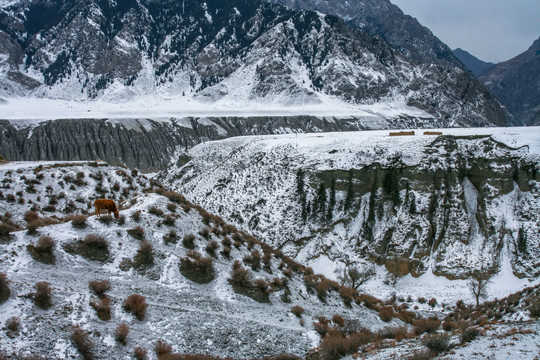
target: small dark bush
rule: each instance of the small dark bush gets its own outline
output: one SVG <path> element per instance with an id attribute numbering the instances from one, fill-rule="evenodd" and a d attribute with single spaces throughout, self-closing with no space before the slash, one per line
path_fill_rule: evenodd
<path id="1" fill-rule="evenodd" d="M 19 332 L 20 326 L 20 319 L 17 317 L 11 317 L 6 320 L 6 327 L 10 333 L 12 335 L 16 334 Z"/>
<path id="2" fill-rule="evenodd" d="M 51 298 L 52 291 L 48 282 L 39 282 L 35 284 L 36 293 L 35 291 L 34 296 L 34 303 L 39 307 L 43 309 L 47 309 L 52 305 Z"/>
<path id="3" fill-rule="evenodd" d="M 455 329 L 456 327 L 455 323 L 451 321 L 444 321 L 442 324 L 442 326 L 443 330 L 447 331 L 451 331 Z"/>
<path id="4" fill-rule="evenodd" d="M 428 302 L 428 305 L 432 307 L 433 307 L 437 304 L 437 300 L 435 298 L 431 298 Z"/>
<path id="5" fill-rule="evenodd" d="M 35 260 L 47 264 L 54 264 L 55 262 L 54 250 L 55 242 L 51 237 L 47 236 L 41 236 L 36 244 L 37 245 L 28 245 L 27 249 Z"/>
<path id="6" fill-rule="evenodd" d="M 184 276 L 192 281 L 202 284 L 209 283 L 215 278 L 213 263 L 212 259 L 208 257 L 204 257 L 198 252 L 194 250 L 189 250 L 186 257 L 181 258 L 180 267 L 180 271 Z"/>
<path id="7" fill-rule="evenodd" d="M 141 218 L 141 210 L 138 210 L 134 212 L 131 215 L 131 219 L 137 222 L 139 222 Z"/>
<path id="8" fill-rule="evenodd" d="M 154 346 L 154 350 L 159 360 L 163 356 L 171 354 L 172 350 L 172 346 L 164 341 L 162 340 L 158 340 Z"/>
<path id="9" fill-rule="evenodd" d="M 244 257 L 243 262 L 251 266 L 254 271 L 259 271 L 261 268 L 261 261 L 262 257 L 259 251 L 255 250 L 248 255 Z"/>
<path id="10" fill-rule="evenodd" d="M 342 317 L 338 315 L 334 315 L 332 318 L 332 322 L 337 325 L 337 326 L 342 327 L 345 325 L 345 319 Z"/>
<path id="11" fill-rule="evenodd" d="M 160 217 L 163 216 L 164 213 L 162 209 L 157 208 L 156 206 L 152 206 L 148 208 L 148 211 L 149 213 Z"/>
<path id="12" fill-rule="evenodd" d="M 152 245 L 148 242 L 147 241 L 143 241 L 139 244 L 139 248 L 134 258 L 134 262 L 136 266 L 148 266 L 153 264 L 154 262 L 153 249 Z"/>
<path id="13" fill-rule="evenodd" d="M 315 331 L 316 331 L 324 338 L 328 332 L 329 328 L 327 323 L 318 321 L 319 322 L 314 322 L 313 324 Z"/>
<path id="14" fill-rule="evenodd" d="M 536 298 L 532 300 L 530 306 L 529 305 L 529 310 L 531 317 L 538 318 L 540 317 L 540 298 Z"/>
<path id="15" fill-rule="evenodd" d="M 171 212 L 175 213 L 178 207 L 175 203 L 168 203 L 167 205 L 167 209 Z"/>
<path id="16" fill-rule="evenodd" d="M 296 305 L 291 308 L 291 312 L 296 316 L 300 318 L 304 312 L 306 310 L 300 306 Z"/>
<path id="17" fill-rule="evenodd" d="M 163 221 L 163 224 L 169 226 L 174 226 L 175 224 L 175 220 L 176 220 L 174 216 L 170 215 L 166 215 Z"/>
<path id="18" fill-rule="evenodd" d="M 253 284 L 255 290 L 262 293 L 267 292 L 270 290 L 269 284 L 268 283 L 265 279 L 259 278 L 255 280 Z"/>
<path id="19" fill-rule="evenodd" d="M 78 229 L 82 229 L 86 227 L 87 225 L 87 221 L 86 223 L 87 217 L 83 215 L 76 215 L 72 217 L 72 226 Z"/>
<path id="20" fill-rule="evenodd" d="M 5 273 L 0 273 L 0 304 L 1 304 L 8 300 L 10 296 L 9 281 L 7 278 Z"/>
<path id="21" fill-rule="evenodd" d="M 478 329 L 474 328 L 468 328 L 463 331 L 461 335 L 461 339 L 460 339 L 462 344 L 467 343 L 475 339 L 480 333 Z"/>
<path id="22" fill-rule="evenodd" d="M 393 312 L 391 308 L 392 307 L 385 307 L 379 310 L 379 315 L 382 321 L 383 320 L 385 322 L 389 322 L 392 320 L 393 316 Z"/>
<path id="23" fill-rule="evenodd" d="M 182 243 L 185 248 L 190 249 L 194 249 L 195 247 L 195 242 L 194 244 L 195 238 L 196 237 L 192 234 L 187 234 L 189 235 L 184 236 Z"/>
<path id="24" fill-rule="evenodd" d="M 431 350 L 415 350 L 412 355 L 411 355 L 405 359 L 408 360 L 430 360 L 436 357 L 437 353 Z"/>
<path id="25" fill-rule="evenodd" d="M 147 309 L 148 305 L 147 304 L 144 296 L 137 294 L 133 294 L 127 297 L 123 304 L 123 308 L 128 312 L 132 313 L 134 315 L 140 320 L 144 319 Z"/>
<path id="26" fill-rule="evenodd" d="M 55 242 L 53 238 L 48 236 L 41 236 L 35 246 L 35 251 L 42 253 L 50 253 L 52 254 L 55 244 Z"/>
<path id="27" fill-rule="evenodd" d="M 145 233 L 144 229 L 140 226 L 135 226 L 134 228 L 127 230 L 127 233 L 134 238 L 138 240 L 140 240 L 144 239 Z"/>
<path id="28" fill-rule="evenodd" d="M 73 326 L 71 338 L 72 342 L 75 347 L 83 357 L 86 360 L 90 360 L 94 358 L 92 353 L 93 343 L 89 336 L 88 332 L 87 332 L 78 326 Z"/>
<path id="29" fill-rule="evenodd" d="M 223 246 L 222 251 L 221 249 L 221 254 L 226 257 L 230 257 L 231 249 L 232 251 L 231 247 L 227 246 Z"/>
<path id="30" fill-rule="evenodd" d="M 171 243 L 176 244 L 178 239 L 178 237 L 177 232 L 173 229 L 171 230 L 170 230 L 168 234 L 164 235 L 163 239 L 164 239 L 165 244 Z"/>
<path id="31" fill-rule="evenodd" d="M 423 339 L 422 340 L 422 344 L 432 351 L 439 353 L 446 351 L 450 349 L 450 337 L 447 335 L 431 335 L 433 336 L 428 336 Z"/>
<path id="32" fill-rule="evenodd" d="M 241 263 L 237 259 L 233 264 L 232 272 L 231 273 L 231 277 L 229 280 L 233 286 L 237 286 L 241 288 L 248 288 L 252 287 L 251 275 L 246 269 L 242 267 Z"/>
<path id="33" fill-rule="evenodd" d="M 123 323 L 119 325 L 118 325 L 116 329 L 115 330 L 115 337 L 116 341 L 117 341 L 123 345 L 126 345 L 127 336 L 129 333 L 130 328 L 127 324 Z"/>
<path id="34" fill-rule="evenodd" d="M 437 319 L 427 319 L 423 318 L 415 321 L 412 324 L 414 328 L 414 332 L 418 335 L 422 334 L 423 333 L 432 333 L 439 329 L 441 321 Z"/>
<path id="35" fill-rule="evenodd" d="M 35 211 L 26 211 L 24 215 L 24 220 L 28 223 L 32 221 L 38 220 L 39 218 L 39 214 Z"/>
<path id="36" fill-rule="evenodd" d="M 99 235 L 95 234 L 89 234 L 84 238 L 83 242 L 84 246 L 88 247 L 89 248 L 99 249 L 101 250 L 108 251 L 108 244 L 107 240 L 103 237 Z"/>
<path id="37" fill-rule="evenodd" d="M 210 255 L 215 256 L 215 253 L 218 248 L 219 248 L 219 244 L 217 241 L 213 240 L 207 244 L 207 245 L 205 249 Z"/>
<path id="38" fill-rule="evenodd" d="M 135 359 L 140 360 L 147 360 L 147 350 L 144 349 L 140 347 L 136 347 L 134 350 L 134 355 Z"/>
<path id="39" fill-rule="evenodd" d="M 101 300 L 97 301 L 92 300 L 89 305 L 96 311 L 97 315 L 100 320 L 107 321 L 111 319 L 110 299 L 107 297 L 103 297 Z"/>
<path id="40" fill-rule="evenodd" d="M 102 297 L 106 294 L 104 293 L 108 291 L 111 289 L 110 281 L 108 280 L 95 280 L 89 282 L 89 289 L 94 292 L 97 296 Z"/>
<path id="41" fill-rule="evenodd" d="M 210 235 L 210 228 L 206 227 L 202 229 L 199 232 L 199 233 L 203 238 L 208 239 Z"/>
<path id="42" fill-rule="evenodd" d="M 427 300 L 423 297 L 419 297 L 418 300 L 418 302 L 422 304 L 426 303 Z"/>
<path id="43" fill-rule="evenodd" d="M 123 215 L 119 215 L 119 217 L 117 221 L 117 224 L 120 225 L 120 226 L 125 224 L 126 220 L 125 216 Z"/>

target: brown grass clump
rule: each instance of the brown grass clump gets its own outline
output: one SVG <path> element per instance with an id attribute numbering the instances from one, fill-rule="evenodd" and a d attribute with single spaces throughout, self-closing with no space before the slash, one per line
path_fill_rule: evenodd
<path id="1" fill-rule="evenodd" d="M 100 320 L 107 321 L 111 319 L 110 299 L 107 297 L 103 297 L 101 300 L 97 301 L 92 300 L 89 305 L 96 311 L 97 315 Z"/>
<path id="2" fill-rule="evenodd" d="M 18 334 L 20 327 L 20 320 L 19 318 L 14 316 L 7 319 L 5 324 L 10 336 L 12 336 L 16 334 Z"/>
<path id="3" fill-rule="evenodd" d="M 162 340 L 158 340 L 154 346 L 154 350 L 159 360 L 160 359 L 164 356 L 171 354 L 172 350 L 172 346 L 164 341 Z"/>
<path id="4" fill-rule="evenodd" d="M 113 220 L 112 216 L 108 215 L 101 215 L 98 219 L 100 222 L 108 226 Z"/>
<path id="5" fill-rule="evenodd" d="M 89 336 L 88 332 L 87 332 L 78 326 L 73 326 L 71 338 L 72 342 L 75 347 L 83 357 L 86 360 L 90 360 L 94 358 L 92 351 L 93 343 Z"/>
<path id="6" fill-rule="evenodd" d="M 162 222 L 164 225 L 169 226 L 174 226 L 175 224 L 176 218 L 171 215 L 167 214 L 169 215 L 166 215 Z"/>
<path id="7" fill-rule="evenodd" d="M 134 350 L 134 355 L 135 359 L 140 360 L 147 360 L 148 357 L 147 356 L 148 351 L 143 348 L 139 347 L 136 347 Z"/>
<path id="8" fill-rule="evenodd" d="M 332 322 L 337 325 L 337 326 L 342 327 L 345 325 L 345 319 L 342 317 L 338 315 L 334 315 L 332 318 Z"/>
<path id="9" fill-rule="evenodd" d="M 89 282 L 89 289 L 94 292 L 97 296 L 102 297 L 104 296 L 105 292 L 109 291 L 111 289 L 111 285 L 109 280 L 95 280 Z"/>
<path id="10" fill-rule="evenodd" d="M 84 215 L 75 215 L 70 218 L 71 220 L 72 226 L 78 229 L 82 229 L 86 227 L 87 225 L 87 217 Z"/>
<path id="11" fill-rule="evenodd" d="M 464 344 L 469 342 L 475 339 L 480 333 L 478 329 L 474 328 L 467 328 L 462 332 L 460 340 L 461 340 L 461 344 Z"/>
<path id="12" fill-rule="evenodd" d="M 207 245 L 205 249 L 210 255 L 215 256 L 215 253 L 218 248 L 219 248 L 219 244 L 217 241 L 213 240 L 207 244 Z"/>
<path id="13" fill-rule="evenodd" d="M 410 356 L 405 359 L 408 360 L 430 360 L 436 357 L 437 353 L 433 351 L 429 350 L 415 350 Z"/>
<path id="14" fill-rule="evenodd" d="M 52 291 L 48 282 L 39 282 L 35 284 L 36 293 L 35 291 L 33 298 L 34 298 L 34 303 L 39 307 L 43 309 L 48 309 L 52 305 L 51 298 Z"/>
<path id="15" fill-rule="evenodd" d="M 536 298 L 532 300 L 530 305 L 529 306 L 529 310 L 531 317 L 535 318 L 539 318 L 540 316 L 540 298 Z"/>
<path id="16" fill-rule="evenodd" d="M 118 325 L 116 329 L 115 330 L 115 337 L 116 341 L 123 345 L 126 345 L 127 341 L 127 336 L 129 333 L 130 328 L 127 324 L 123 323 L 119 325 Z"/>
<path id="17" fill-rule="evenodd" d="M 155 215 L 159 217 L 163 216 L 164 213 L 162 209 L 156 207 L 156 206 L 152 206 L 148 208 L 148 212 L 151 214 Z"/>
<path id="18" fill-rule="evenodd" d="M 187 234 L 183 239 L 182 242 L 183 246 L 187 249 L 194 249 L 195 247 L 195 235 L 191 234 Z"/>
<path id="19" fill-rule="evenodd" d="M 245 256 L 243 260 L 246 264 L 250 265 L 253 270 L 258 272 L 261 268 L 261 262 L 262 256 L 260 252 L 256 250 L 253 250 L 250 255 Z"/>
<path id="20" fill-rule="evenodd" d="M 329 331 L 329 327 L 327 322 L 323 321 L 318 321 L 313 323 L 314 329 L 324 338 L 328 332 Z"/>
<path id="21" fill-rule="evenodd" d="M 39 238 L 38 242 L 33 246 L 29 244 L 28 249 L 35 260 L 48 264 L 53 264 L 55 261 L 54 252 L 55 242 L 53 238 L 49 236 L 44 235 Z"/>
<path id="22" fill-rule="evenodd" d="M 131 313 L 135 316 L 140 320 L 143 320 L 147 310 L 148 304 L 147 304 L 144 296 L 137 294 L 132 294 L 125 299 L 123 305 L 124 310 Z"/>
<path id="23" fill-rule="evenodd" d="M 135 226 L 134 228 L 130 229 L 127 230 L 127 233 L 134 238 L 138 240 L 143 240 L 145 235 L 145 233 L 144 228 L 143 228 L 140 226 Z"/>
<path id="24" fill-rule="evenodd" d="M 450 349 L 450 337 L 447 335 L 432 335 L 426 337 L 422 339 L 422 344 L 432 351 L 439 353 L 446 351 Z"/>
<path id="25" fill-rule="evenodd" d="M 393 311 L 391 307 L 385 307 L 381 309 L 380 308 L 378 315 L 379 313 L 380 318 L 385 322 L 390 322 L 393 318 Z"/>
<path id="26" fill-rule="evenodd" d="M 180 267 L 180 272 L 187 278 L 197 283 L 201 284 L 205 284 L 211 282 L 215 277 L 212 259 L 208 257 L 204 257 L 198 252 L 194 250 L 189 250 L 186 257 L 181 258 Z"/>
<path id="27" fill-rule="evenodd" d="M 444 321 L 442 324 L 442 326 L 443 330 L 448 331 L 446 332 L 454 330 L 456 328 L 456 324 L 454 322 L 450 321 Z"/>
<path id="28" fill-rule="evenodd" d="M 419 335 L 423 333 L 432 333 L 439 329 L 441 321 L 437 319 L 430 318 L 430 319 L 421 318 L 413 322 L 414 332 L 418 335 Z"/>
<path id="29" fill-rule="evenodd" d="M 210 228 L 206 227 L 202 229 L 199 232 L 199 233 L 203 238 L 208 239 L 210 236 Z"/>
<path id="30" fill-rule="evenodd" d="M 251 288 L 252 284 L 251 274 L 244 268 L 237 259 L 233 264 L 231 275 L 229 282 L 234 286 L 242 288 Z"/>
<path id="31" fill-rule="evenodd" d="M 143 267 L 152 265 L 154 263 L 153 248 L 150 243 L 146 241 L 139 242 L 139 248 L 133 260 L 136 267 Z"/>
<path id="32" fill-rule="evenodd" d="M 305 311 L 303 307 L 296 305 L 291 308 L 291 312 L 296 316 L 300 318 L 304 312 Z"/>
<path id="33" fill-rule="evenodd" d="M 139 222 L 141 218 L 141 210 L 136 210 L 138 211 L 133 212 L 130 217 L 131 217 L 132 220 L 136 222 Z"/>
<path id="34" fill-rule="evenodd" d="M 1 304 L 8 300 L 10 296 L 9 281 L 7 278 L 5 273 L 0 273 L 0 304 Z"/>
<path id="35" fill-rule="evenodd" d="M 176 244 L 178 240 L 178 236 L 177 232 L 173 229 L 171 229 L 168 234 L 164 235 L 163 239 L 164 239 L 165 244 L 167 244 L 171 243 Z"/>

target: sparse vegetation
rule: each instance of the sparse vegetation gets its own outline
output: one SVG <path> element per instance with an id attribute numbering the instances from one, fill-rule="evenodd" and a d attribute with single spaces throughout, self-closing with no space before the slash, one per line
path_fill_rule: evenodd
<path id="1" fill-rule="evenodd" d="M 35 260 L 47 264 L 54 264 L 55 260 L 54 251 L 55 243 L 54 239 L 49 236 L 41 236 L 36 244 L 37 245 L 28 245 L 27 248 L 30 253 Z"/>
<path id="2" fill-rule="evenodd" d="M 134 350 L 134 355 L 135 359 L 140 360 L 147 360 L 147 355 L 148 351 L 143 348 L 139 347 L 136 347 Z"/>
<path id="3" fill-rule="evenodd" d="M 127 233 L 134 238 L 138 240 L 143 240 L 145 235 L 145 233 L 144 228 L 143 228 L 140 226 L 135 226 L 134 228 L 130 229 L 127 230 Z"/>
<path id="4" fill-rule="evenodd" d="M 363 269 L 360 269 L 356 267 L 347 267 L 343 269 L 337 273 L 338 280 L 344 285 L 352 288 L 356 290 L 362 285 L 375 275 L 375 269 L 372 265 Z"/>
<path id="5" fill-rule="evenodd" d="M 91 260 L 104 261 L 108 259 L 109 254 L 109 250 L 108 241 L 103 237 L 99 235 L 95 234 L 88 234 L 83 240 L 79 240 L 72 243 L 66 244 L 63 246 L 66 251 L 73 254 L 78 254 L 87 258 Z"/>
<path id="6" fill-rule="evenodd" d="M 93 343 L 87 331 L 84 330 L 77 325 L 72 328 L 72 333 L 71 338 L 72 342 L 75 347 L 83 357 L 86 360 L 92 360 L 94 357 L 92 351 L 93 347 Z"/>
<path id="7" fill-rule="evenodd" d="M 187 249 L 194 249 L 195 247 L 195 235 L 191 234 L 187 234 L 183 239 L 182 242 L 183 246 Z"/>
<path id="8" fill-rule="evenodd" d="M 105 292 L 109 291 L 111 287 L 110 282 L 109 280 L 95 280 L 89 282 L 89 289 L 94 292 L 97 296 L 102 297 L 105 295 Z"/>
<path id="9" fill-rule="evenodd" d="M 75 215 L 71 217 L 72 226 L 78 229 L 82 229 L 86 227 L 87 225 L 87 217 L 83 215 Z"/>
<path id="10" fill-rule="evenodd" d="M 162 340 L 158 340 L 155 345 L 154 348 L 155 354 L 157 355 L 158 359 L 160 359 L 167 355 L 171 354 L 172 350 L 172 346 L 164 341 Z"/>
<path id="11" fill-rule="evenodd" d="M 189 250 L 186 257 L 182 257 L 180 263 L 180 273 L 188 279 L 197 283 L 202 284 L 209 283 L 215 278 L 213 263 L 212 259 L 208 257 L 204 257 L 198 252 L 194 250 Z"/>
<path id="12" fill-rule="evenodd" d="M 90 302 L 90 306 L 96 311 L 97 315 L 100 320 L 107 321 L 111 319 L 110 299 L 108 297 L 104 297 L 97 301 L 93 300 Z"/>
<path id="13" fill-rule="evenodd" d="M 166 244 L 167 244 L 171 243 L 176 244 L 178 240 L 178 236 L 176 231 L 173 229 L 171 229 L 168 234 L 164 235 L 163 239 L 165 243 Z"/>
<path id="14" fill-rule="evenodd" d="M 14 316 L 7 319 L 5 324 L 8 331 L 8 335 L 11 336 L 18 334 L 20 327 L 20 320 L 19 318 Z"/>
<path id="15" fill-rule="evenodd" d="M 52 304 L 51 298 L 52 294 L 52 291 L 48 282 L 39 282 L 35 284 L 36 293 L 35 291 L 33 298 L 34 298 L 34 303 L 39 307 L 43 309 L 48 309 Z"/>
<path id="16" fill-rule="evenodd" d="M 140 320 L 143 320 L 147 310 L 148 305 L 146 301 L 145 297 L 139 294 L 132 294 L 125 299 L 123 305 L 124 310 L 131 313 L 135 316 Z"/>
<path id="17" fill-rule="evenodd" d="M 468 286 L 476 301 L 476 305 L 478 308 L 480 299 L 487 296 L 487 289 L 490 283 L 489 274 L 485 273 L 477 273 L 472 275 L 468 282 Z"/>
<path id="18" fill-rule="evenodd" d="M 116 341 L 123 345 L 126 345 L 127 341 L 127 337 L 130 329 L 128 325 L 124 323 L 121 324 L 116 327 L 115 332 L 115 337 Z"/>
<path id="19" fill-rule="evenodd" d="M 296 316 L 300 318 L 302 318 L 301 317 L 305 310 L 300 306 L 296 305 L 291 308 L 291 312 Z"/>
<path id="20" fill-rule="evenodd" d="M 153 265 L 154 261 L 153 251 L 153 247 L 150 243 L 146 241 L 139 242 L 139 248 L 133 260 L 134 266 L 139 268 L 148 266 Z"/>
<path id="21" fill-rule="evenodd" d="M 219 247 L 219 243 L 217 241 L 213 240 L 209 242 L 205 248 L 205 249 L 209 255 L 215 256 L 216 251 Z"/>
<path id="22" fill-rule="evenodd" d="M 432 335 L 426 337 L 422 339 L 422 344 L 432 351 L 439 353 L 446 351 L 450 349 L 450 337 L 447 335 Z"/>
<path id="23" fill-rule="evenodd" d="M 480 333 L 477 328 L 467 328 L 462 332 L 461 337 L 460 339 L 462 344 L 467 343 L 475 339 Z"/>

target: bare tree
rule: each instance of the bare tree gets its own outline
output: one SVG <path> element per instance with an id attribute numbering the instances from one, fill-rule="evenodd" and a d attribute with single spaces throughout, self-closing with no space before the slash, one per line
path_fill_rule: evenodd
<path id="1" fill-rule="evenodd" d="M 357 267 L 353 266 L 351 267 L 346 267 L 337 271 L 337 275 L 338 279 L 343 285 L 356 289 L 356 290 L 373 276 L 375 275 L 375 270 L 373 266 L 369 266 L 361 270 Z"/>
<path id="2" fill-rule="evenodd" d="M 488 273 L 476 273 L 471 276 L 468 282 L 468 286 L 470 290 L 474 296 L 476 301 L 476 305 L 478 308 L 480 298 L 485 298 L 487 295 L 487 289 L 491 281 Z"/>

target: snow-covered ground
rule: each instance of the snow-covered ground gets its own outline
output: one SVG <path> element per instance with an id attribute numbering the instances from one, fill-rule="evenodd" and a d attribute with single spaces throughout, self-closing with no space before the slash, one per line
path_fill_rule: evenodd
<path id="1" fill-rule="evenodd" d="M 155 119 L 162 118 L 238 116 L 242 117 L 255 116 L 285 116 L 304 115 L 344 117 L 348 116 L 393 118 L 402 115 L 424 118 L 432 118 L 432 116 L 423 111 L 406 105 L 401 101 L 378 103 L 371 105 L 354 105 L 326 95 L 320 104 L 298 104 L 289 106 L 255 101 L 244 103 L 225 101 L 220 101 L 210 104 L 198 101 L 189 96 L 172 98 L 163 98 L 155 96 L 143 96 L 134 101 L 127 100 L 123 102 L 89 101 L 76 101 L 35 98 L 7 98 L 5 103 L 0 103 L 0 119 L 38 121 L 57 119 L 98 118 L 150 118 Z"/>

